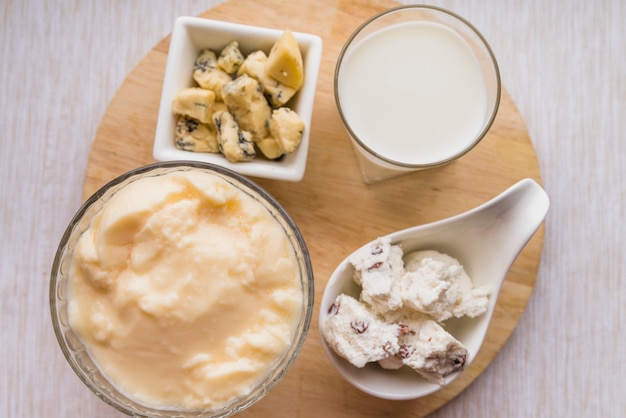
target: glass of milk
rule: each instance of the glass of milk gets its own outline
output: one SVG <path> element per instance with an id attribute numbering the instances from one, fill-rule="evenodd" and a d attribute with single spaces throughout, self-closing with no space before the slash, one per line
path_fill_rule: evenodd
<path id="1" fill-rule="evenodd" d="M 497 61 L 485 38 L 465 19 L 447 10 L 430 6 L 407 5 L 389 9 L 364 22 L 348 39 L 339 56 L 335 71 L 334 83 L 336 103 L 341 117 L 352 140 L 360 170 L 365 183 L 373 183 L 409 172 L 443 165 L 453 161 L 470 151 L 486 135 L 496 116 L 500 100 L 501 84 Z"/>

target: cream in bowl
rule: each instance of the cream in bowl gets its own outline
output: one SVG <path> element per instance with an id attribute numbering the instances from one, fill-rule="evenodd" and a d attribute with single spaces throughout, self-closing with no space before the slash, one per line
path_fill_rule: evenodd
<path id="1" fill-rule="evenodd" d="M 201 163 L 165 163 L 141 168 L 114 180 L 88 200 L 75 217 L 62 240 L 53 269 L 51 287 L 52 316 L 60 345 L 76 373 L 99 396 L 129 415 L 181 413 L 185 416 L 222 416 L 249 406 L 265 394 L 283 375 L 298 354 L 309 327 L 312 307 L 313 275 L 306 247 L 295 225 L 277 202 L 251 182 L 225 169 Z"/>
<path id="2" fill-rule="evenodd" d="M 495 57 L 483 36 L 466 20 L 448 11 L 430 6 L 407 5 L 394 8 L 378 14 L 361 25 L 347 41 L 340 54 L 335 70 L 335 98 L 341 117 L 357 151 L 357 158 L 365 182 L 369 183 L 407 172 L 446 164 L 465 154 L 485 136 L 494 119 L 499 105 L 500 91 L 499 71 Z"/>
<path id="3" fill-rule="evenodd" d="M 329 279 L 320 304 L 319 325 L 323 347 L 331 363 L 346 380 L 364 392 L 384 399 L 401 400 L 418 398 L 437 391 L 454 380 L 475 358 L 486 334 L 502 282 L 515 259 L 543 221 L 549 206 L 548 196 L 534 180 L 524 179 L 490 201 L 468 212 L 436 222 L 402 230 L 378 238 L 358 249 L 341 262 Z"/>

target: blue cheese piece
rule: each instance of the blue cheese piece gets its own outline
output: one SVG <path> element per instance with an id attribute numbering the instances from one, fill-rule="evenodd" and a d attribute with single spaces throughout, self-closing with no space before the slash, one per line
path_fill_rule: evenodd
<path id="1" fill-rule="evenodd" d="M 285 153 L 288 154 L 293 152 L 297 149 L 301 142 L 303 132 L 305 128 L 305 124 L 296 112 L 286 107 L 281 107 L 281 108 L 273 110 L 269 125 L 270 135 L 280 143 Z"/>
<path id="2" fill-rule="evenodd" d="M 187 151 L 197 152 L 218 153 L 219 148 L 216 129 L 210 124 L 206 124 L 182 114 L 177 121 L 175 132 L 175 146 L 180 149 Z"/>
<path id="3" fill-rule="evenodd" d="M 264 96 L 262 88 L 257 80 L 245 74 L 228 83 L 223 88 L 223 99 L 229 111 L 234 117 L 237 123 L 241 129 L 250 132 L 253 141 L 258 141 L 268 136 L 269 132 L 269 127 L 272 110 Z"/>
<path id="4" fill-rule="evenodd" d="M 194 64 L 193 73 L 193 77 L 200 87 L 211 90 L 214 92 L 218 100 L 222 98 L 222 90 L 225 84 L 231 81 L 232 79 L 230 75 L 218 67 L 217 58 L 215 52 L 209 49 L 205 49 L 198 56 Z"/>
<path id="5" fill-rule="evenodd" d="M 230 112 L 226 111 L 218 111 L 213 116 L 218 135 L 217 136 L 219 148 L 222 153 L 229 161 L 234 162 L 250 161 L 257 155 L 249 132 L 242 130 Z"/>
<path id="6" fill-rule="evenodd" d="M 215 103 L 215 93 L 211 90 L 194 87 L 180 90 L 176 95 L 172 104 L 172 111 L 174 114 L 185 115 L 204 123 L 211 123 L 214 105 Z"/>
<path id="7" fill-rule="evenodd" d="M 292 88 L 273 78 L 266 73 L 266 66 L 268 58 L 264 51 L 259 50 L 251 53 L 247 56 L 238 71 L 238 76 L 245 74 L 259 81 L 263 89 L 265 95 L 273 107 L 280 107 L 286 104 L 296 93 L 297 89 Z"/>
<path id="8" fill-rule="evenodd" d="M 301 143 L 304 127 L 304 123 L 296 112 L 286 107 L 282 107 L 273 111 L 270 122 L 270 136 L 256 142 L 257 146 L 266 157 L 270 159 L 277 159 L 296 150 Z"/>
<path id="9" fill-rule="evenodd" d="M 233 41 L 223 48 L 217 60 L 218 67 L 227 73 L 232 74 L 236 73 L 244 61 L 244 57 L 240 50 L 238 41 Z"/>

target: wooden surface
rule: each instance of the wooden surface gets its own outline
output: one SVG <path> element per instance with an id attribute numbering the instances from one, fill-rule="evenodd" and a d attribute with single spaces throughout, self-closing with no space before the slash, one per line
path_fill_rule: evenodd
<path id="1" fill-rule="evenodd" d="M 504 86 L 515 102 L 526 125 L 552 205 L 545 227 L 544 246 L 534 289 L 516 330 L 493 361 L 471 385 L 430 417 L 589 417 L 623 417 L 626 409 L 625 315 L 626 232 L 622 222 L 626 215 L 626 109 L 625 9 L 623 2 L 607 0 L 596 2 L 556 2 L 502 0 L 435 0 L 430 3 L 451 9 L 472 21 L 490 41 L 500 65 Z M 97 165 L 92 156 L 116 94 L 124 90 L 133 70 L 169 32 L 176 16 L 200 14 L 222 0 L 151 0 L 92 2 L 5 0 L 0 5 L 0 135 L 0 338 L 0 417 L 120 417 L 83 387 L 65 361 L 53 334 L 48 309 L 48 280 L 55 249 L 65 227 L 83 199 L 86 168 Z M 489 172 L 492 168 L 478 164 L 492 146 L 477 148 L 462 162 L 422 177 L 414 174 L 399 181 L 410 190 L 387 190 L 381 185 L 369 187 L 351 201 L 341 193 L 337 202 L 324 201 L 325 192 L 335 193 L 357 183 L 358 175 L 350 149 L 333 108 L 316 104 L 312 150 L 318 155 L 308 168 L 301 189 L 267 181 L 262 184 L 278 196 L 299 223 L 315 220 L 302 229 L 308 242 L 324 232 L 330 245 L 312 252 L 320 295 L 323 275 L 350 247 L 343 242 L 368 239 L 372 234 L 391 229 L 400 218 L 405 224 L 430 220 L 426 209 L 437 205 L 449 213 L 457 212 L 447 201 L 449 195 L 432 191 L 431 177 L 446 178 L 446 191 L 474 187 L 473 178 L 463 175 L 468 170 Z M 316 330 L 311 331 L 302 357 L 280 386 L 244 416 L 315 417 L 333 410 L 336 417 L 353 417 L 352 409 L 363 403 L 368 416 L 412 416 L 425 411 L 419 402 L 379 403 L 338 380 L 321 354 L 304 365 L 304 358 L 319 350 Z M 373 2 L 362 5 L 348 0 L 338 2 L 341 13 L 314 31 L 325 39 L 348 35 L 355 24 L 355 17 L 390 4 Z M 357 220 L 367 204 L 378 214 L 391 209 L 402 215 L 373 225 L 364 221 L 329 228 L 327 221 L 348 212 Z M 110 153 L 108 165 L 123 164 L 92 176 L 106 178 L 127 164 L 141 163 L 149 156 L 140 140 L 128 154 Z M 327 2 L 319 1 L 316 9 L 289 10 L 293 20 L 314 20 L 332 13 Z M 509 280 L 509 292 L 522 306 L 526 298 L 524 281 Z M 325 174 L 324 166 L 334 167 L 344 160 L 346 174 L 338 181 Z M 331 87 L 321 77 L 318 92 L 321 97 L 331 94 Z M 489 197 L 486 192 L 463 203 L 466 208 Z M 498 175 L 516 177 L 515 161 Z M 259 19 L 238 9 L 233 19 Z M 498 178 L 480 184 L 496 193 Z M 304 208 L 293 204 L 306 195 L 312 197 Z M 394 208 L 386 203 L 389 196 L 403 198 Z M 211 11 L 220 15 L 232 7 L 227 3 Z M 338 55 L 326 42 L 325 54 Z M 143 124 L 146 116 L 129 113 Z M 280 412 L 271 408 L 277 404 L 286 404 Z M 325 56 L 325 69 L 333 58 Z M 410 210 L 416 200 L 421 207 Z M 271 17 L 260 23 L 271 25 Z"/>
<path id="2" fill-rule="evenodd" d="M 303 181 L 297 183 L 260 179 L 254 179 L 282 204 L 300 227 L 311 254 L 315 276 L 316 296 L 314 319 L 308 339 L 294 368 L 268 397 L 241 415 L 253 417 L 293 416 L 304 411 L 313 411 L 323 399 L 326 417 L 378 417 L 382 414 L 409 417 L 424 416 L 449 401 L 474 380 L 494 358 L 517 325 L 534 286 L 543 240 L 543 230 L 537 233 L 515 264 L 506 280 L 483 348 L 469 368 L 452 385 L 427 397 L 408 402 L 391 402 L 374 398 L 350 387 L 328 363 L 320 345 L 317 317 L 324 286 L 336 266 L 350 252 L 380 235 L 454 215 L 481 204 L 523 178 L 530 177 L 540 181 L 538 162 L 524 123 L 508 94 L 504 92 L 497 119 L 485 140 L 464 158 L 446 167 L 420 172 L 368 186 L 361 179 L 351 144 L 338 115 L 333 96 L 333 74 L 338 54 L 347 37 L 362 21 L 396 3 L 379 3 L 357 7 L 333 0 L 326 0 L 322 8 L 318 2 L 271 0 L 232 0 L 201 14 L 205 17 L 255 25 L 280 28 L 288 25 L 292 30 L 320 35 L 323 39 L 324 49 L 311 128 L 311 142 L 307 169 Z M 151 156 L 162 82 L 169 43 L 166 38 L 152 50 L 129 75 L 109 106 L 96 135 L 86 172 L 84 199 L 114 177 L 136 167 L 154 162 Z"/>

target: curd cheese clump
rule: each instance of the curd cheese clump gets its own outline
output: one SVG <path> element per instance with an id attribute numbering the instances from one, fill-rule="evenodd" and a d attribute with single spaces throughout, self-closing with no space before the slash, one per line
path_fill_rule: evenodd
<path id="1" fill-rule="evenodd" d="M 149 405 L 191 409 L 216 408 L 247 394 L 271 370 L 292 341 L 303 304 L 303 296 L 297 262 L 286 233 L 269 212 L 256 200 L 229 183 L 209 173 L 183 171 L 140 179 L 127 185 L 112 196 L 79 239 L 73 254 L 70 275 L 69 321 L 104 374 L 120 389 L 136 400 Z"/>
<path id="2" fill-rule="evenodd" d="M 397 369 L 408 366 L 429 382 L 443 385 L 444 377 L 465 367 L 468 356 L 466 347 L 445 329 L 442 322 L 450 318 L 477 317 L 487 311 L 491 289 L 487 286 L 475 287 L 459 261 L 448 255 L 432 250 L 417 251 L 405 253 L 401 245 L 392 245 L 389 237 L 381 237 L 350 255 L 349 261 L 353 268 L 352 279 L 361 287 L 358 299 L 342 293 L 338 295 L 328 310 L 328 316 L 320 325 L 324 339 L 337 354 L 359 368 L 365 367 L 367 363 L 377 363 L 385 369 Z"/>

